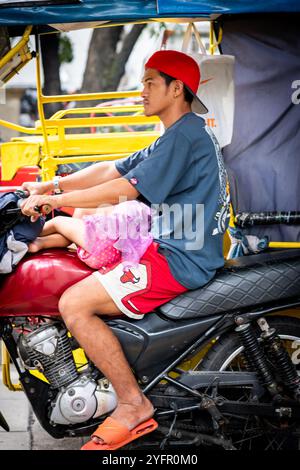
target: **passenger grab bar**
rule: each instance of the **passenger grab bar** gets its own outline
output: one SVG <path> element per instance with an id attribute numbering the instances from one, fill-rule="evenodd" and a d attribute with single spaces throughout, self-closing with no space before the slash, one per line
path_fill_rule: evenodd
<path id="1" fill-rule="evenodd" d="M 273 211 L 275 212 L 240 212 L 235 215 L 235 225 L 242 228 L 246 227 L 250 227 L 256 225 L 261 225 L 282 224 L 293 225 L 300 224 L 300 211 L 283 211 L 279 212 Z"/>

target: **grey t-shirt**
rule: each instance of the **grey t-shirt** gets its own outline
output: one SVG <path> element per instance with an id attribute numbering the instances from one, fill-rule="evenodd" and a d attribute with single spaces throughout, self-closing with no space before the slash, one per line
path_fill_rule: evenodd
<path id="1" fill-rule="evenodd" d="M 193 289 L 203 286 L 214 276 L 217 269 L 223 266 L 223 234 L 226 229 L 229 215 L 229 198 L 226 191 L 227 177 L 219 145 L 203 119 L 193 113 L 187 113 L 166 130 L 164 134 L 148 147 L 126 158 L 115 162 L 116 168 L 122 176 L 128 180 L 151 205 L 155 211 L 152 227 L 153 239 L 159 243 L 161 253 L 165 255 L 172 273 L 176 280 L 189 289 Z"/>

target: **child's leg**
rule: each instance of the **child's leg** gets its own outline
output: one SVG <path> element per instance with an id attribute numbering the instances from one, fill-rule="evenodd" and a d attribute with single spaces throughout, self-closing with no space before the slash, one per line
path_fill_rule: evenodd
<path id="1" fill-rule="evenodd" d="M 36 238 L 33 242 L 29 244 L 28 248 L 28 252 L 30 253 L 34 253 L 40 251 L 38 250 L 56 247 L 66 247 L 70 245 L 70 240 L 66 238 L 62 235 L 57 233 L 54 234 L 48 235 L 44 237 L 40 237 Z"/>
<path id="2" fill-rule="evenodd" d="M 86 216 L 93 215 L 94 215 L 97 213 L 97 209 L 87 209 L 75 208 L 74 212 L 72 217 L 74 218 L 78 218 L 80 219 Z"/>
<path id="3" fill-rule="evenodd" d="M 57 216 L 49 220 L 45 223 L 42 231 L 40 235 L 42 237 L 52 234 L 57 233 L 62 233 L 57 228 L 59 223 L 61 227 L 66 226 L 72 226 L 72 221 L 71 223 L 67 222 L 73 219 L 80 220 L 85 216 L 92 215 L 106 215 L 111 213 L 115 207 L 114 205 L 109 205 L 111 206 L 106 206 L 101 208 L 93 209 L 75 209 L 73 217 L 61 216 Z M 57 222 L 62 220 L 66 220 L 66 223 L 62 222 Z"/>
<path id="4" fill-rule="evenodd" d="M 78 218 L 80 219 L 86 216 L 93 215 L 105 215 L 109 214 L 115 209 L 116 205 L 108 205 L 99 208 L 93 209 L 85 209 L 77 208 L 75 209 L 73 214 L 73 218 Z"/>
<path id="5" fill-rule="evenodd" d="M 70 219 L 69 217 L 65 216 L 66 217 L 61 216 L 57 216 L 45 222 L 44 226 L 40 235 L 42 237 L 50 235 L 58 232 L 57 227 L 57 219 L 66 218 L 66 219 Z"/>
<path id="6" fill-rule="evenodd" d="M 83 247 L 85 249 L 86 244 L 85 239 L 85 222 L 81 219 L 77 219 L 70 217 L 58 216 L 53 219 L 53 221 L 56 232 L 62 235 L 67 239 L 79 246 Z"/>
<path id="7" fill-rule="evenodd" d="M 42 236 L 37 238 L 29 247 L 29 252 L 35 252 L 46 248 L 67 246 L 73 242 L 85 249 L 85 230 L 84 221 L 80 219 L 74 219 L 70 217 L 58 216 L 48 221 L 51 222 L 44 232 L 44 229 L 41 234 Z"/>

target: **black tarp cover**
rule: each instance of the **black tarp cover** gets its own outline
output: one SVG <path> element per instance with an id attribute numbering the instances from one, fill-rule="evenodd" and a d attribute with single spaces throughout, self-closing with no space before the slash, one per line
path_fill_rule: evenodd
<path id="1" fill-rule="evenodd" d="M 230 173 L 234 178 L 236 186 L 235 203 L 235 211 L 300 211 L 300 43 L 299 24 L 289 15 L 275 18 L 260 17 L 237 19 L 223 17 L 223 29 L 222 52 L 236 56 L 235 75 L 235 107 L 234 130 L 232 143 L 224 149 L 224 158 Z M 245 232 L 260 236 L 269 235 L 271 241 L 300 241 L 300 226 L 279 225 L 252 228 Z"/>

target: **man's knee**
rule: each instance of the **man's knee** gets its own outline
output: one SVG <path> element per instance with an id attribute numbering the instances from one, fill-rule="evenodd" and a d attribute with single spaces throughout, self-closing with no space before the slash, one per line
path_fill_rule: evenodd
<path id="1" fill-rule="evenodd" d="M 59 300 L 58 309 L 65 323 L 70 331 L 72 331 L 75 324 L 82 321 L 87 320 L 93 316 L 101 316 L 102 307 L 99 301 L 97 308 L 89 302 L 89 300 L 86 296 L 82 295 L 82 289 L 76 289 L 76 286 L 70 286 L 62 295 Z"/>
<path id="2" fill-rule="evenodd" d="M 68 315 L 70 310 L 70 305 L 69 300 L 70 296 L 68 294 L 68 290 L 62 294 L 62 295 L 59 300 L 58 307 L 58 309 L 61 315 L 64 317 Z"/>
<path id="3" fill-rule="evenodd" d="M 62 295 L 59 300 L 58 307 L 60 313 L 64 321 L 68 328 L 72 331 L 74 324 L 78 322 L 78 320 L 83 319 L 84 312 L 80 296 L 76 295 L 76 291 L 71 287 L 65 291 Z"/>

